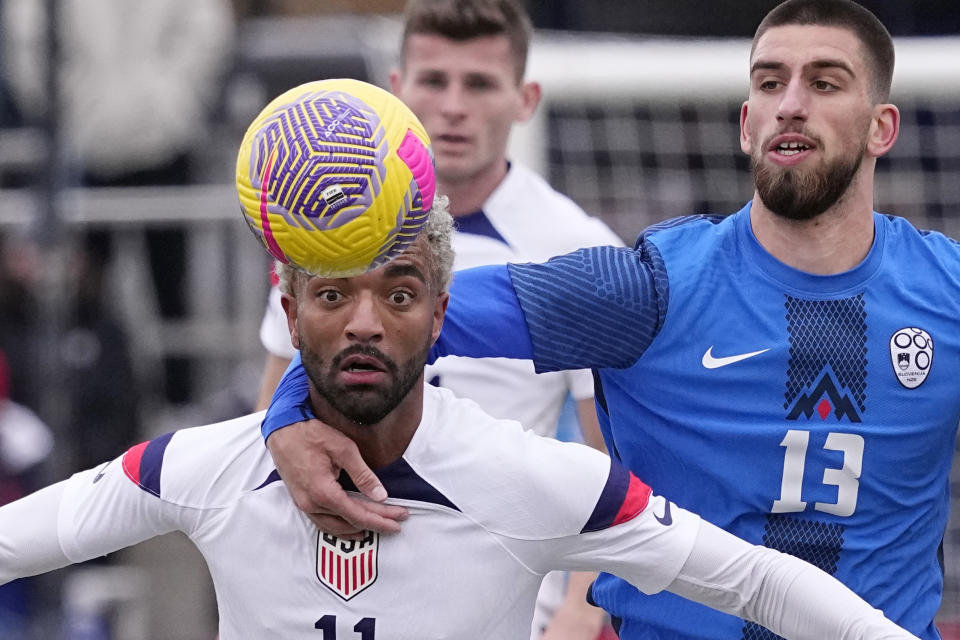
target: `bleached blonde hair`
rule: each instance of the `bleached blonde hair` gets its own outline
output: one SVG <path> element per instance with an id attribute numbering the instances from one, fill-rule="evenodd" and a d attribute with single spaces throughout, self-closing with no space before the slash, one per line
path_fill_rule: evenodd
<path id="1" fill-rule="evenodd" d="M 416 240 L 425 238 L 429 250 L 427 256 L 430 284 L 438 293 L 448 291 L 452 277 L 454 254 L 451 242 L 453 230 L 453 219 L 449 212 L 449 202 L 447 196 L 436 196 L 430 212 Z M 298 268 L 275 260 L 274 269 L 279 281 L 278 286 L 282 293 L 293 293 L 300 284 L 305 283 L 312 275 Z"/>

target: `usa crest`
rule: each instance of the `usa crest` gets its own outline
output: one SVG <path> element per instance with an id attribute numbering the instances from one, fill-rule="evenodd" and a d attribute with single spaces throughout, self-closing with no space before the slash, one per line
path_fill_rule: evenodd
<path id="1" fill-rule="evenodd" d="M 321 583 L 344 600 L 349 600 L 374 583 L 378 572 L 377 560 L 379 544 L 379 533 L 367 531 L 362 540 L 344 540 L 322 532 L 318 533 L 317 566 L 317 575 Z"/>
<path id="2" fill-rule="evenodd" d="M 919 328 L 902 328 L 895 332 L 890 339 L 890 356 L 894 372 L 898 380 L 905 388 L 914 389 L 921 385 L 927 377 L 932 363 L 934 347 L 932 338 L 929 333 Z"/>

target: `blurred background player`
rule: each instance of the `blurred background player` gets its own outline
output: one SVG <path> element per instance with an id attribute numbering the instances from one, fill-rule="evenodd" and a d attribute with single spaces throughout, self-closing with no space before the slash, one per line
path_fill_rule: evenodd
<path id="1" fill-rule="evenodd" d="M 539 261 L 584 246 L 622 244 L 619 238 L 598 219 L 590 217 L 568 198 L 552 189 L 539 175 L 506 157 L 509 134 L 514 123 L 528 120 L 540 102 L 540 85 L 524 79 L 531 29 L 530 20 L 517 0 L 413 0 L 406 8 L 399 67 L 390 73 L 391 90 L 415 112 L 431 137 L 438 183 L 437 193 L 448 195 L 457 230 L 454 239 L 456 269 L 509 262 Z M 536 375 L 531 362 L 504 359 L 478 360 L 450 356 L 427 367 L 428 382 L 451 389 L 458 397 L 471 398 L 494 417 L 514 419 L 541 435 L 555 436 L 565 400 L 572 395 L 585 442 L 604 451 L 594 406 L 592 375 L 586 370 Z M 571 638 L 594 639 L 602 626 L 603 613 L 585 602 L 585 591 L 593 575 L 574 575 L 565 601 L 562 573 L 547 576 L 533 627 L 536 638 L 556 611 L 555 625 Z M 258 408 L 266 408 L 278 380 L 294 354 L 277 289 L 273 289 L 260 336 L 269 353 Z"/>

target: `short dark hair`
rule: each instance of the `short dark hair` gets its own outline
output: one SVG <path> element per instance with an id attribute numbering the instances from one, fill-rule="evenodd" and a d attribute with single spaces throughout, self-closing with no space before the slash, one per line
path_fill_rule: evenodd
<path id="1" fill-rule="evenodd" d="M 479 37 L 504 35 L 508 38 L 514 57 L 518 83 L 522 79 L 525 72 L 530 39 L 532 34 L 532 24 L 529 16 L 519 0 L 410 0 L 406 6 L 401 51 L 401 57 L 405 56 L 406 41 L 412 34 L 424 34 L 437 35 L 457 41 L 464 41 Z"/>
<path id="2" fill-rule="evenodd" d="M 769 28 L 788 25 L 815 25 L 839 27 L 850 30 L 861 42 L 873 75 L 872 95 L 876 103 L 886 102 L 889 98 L 895 59 L 893 40 L 887 29 L 874 14 L 864 7 L 850 0 L 787 0 L 770 11 L 757 28 L 753 41 L 751 58 L 760 38 Z"/>

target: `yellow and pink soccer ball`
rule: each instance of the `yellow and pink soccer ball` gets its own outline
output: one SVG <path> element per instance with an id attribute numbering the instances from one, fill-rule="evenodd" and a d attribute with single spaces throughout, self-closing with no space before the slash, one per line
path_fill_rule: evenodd
<path id="1" fill-rule="evenodd" d="M 371 84 L 351 79 L 330 79 L 299 85 L 271 101 L 250 125 L 241 144 L 236 169 L 236 183 L 242 212 L 250 229 L 274 258 L 312 274 L 327 277 L 349 277 L 377 268 L 400 254 L 414 241 L 431 208 L 435 192 L 435 178 L 429 138 L 416 116 L 397 97 Z"/>

